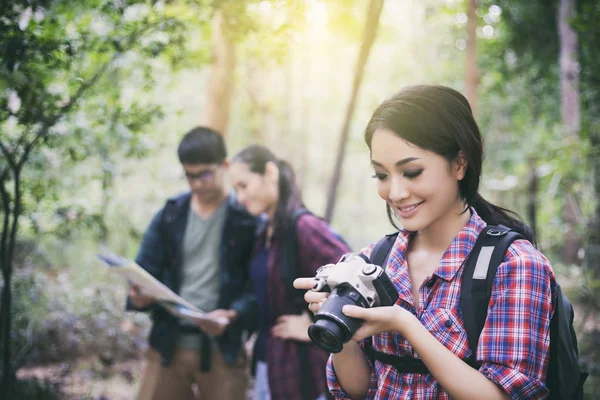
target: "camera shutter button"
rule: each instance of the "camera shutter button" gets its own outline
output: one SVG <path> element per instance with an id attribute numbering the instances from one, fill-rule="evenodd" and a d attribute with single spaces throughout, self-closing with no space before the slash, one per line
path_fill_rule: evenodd
<path id="1" fill-rule="evenodd" d="M 377 269 L 378 268 L 374 265 L 372 264 L 368 264 L 363 267 L 362 271 L 364 275 L 370 275 L 374 273 Z"/>

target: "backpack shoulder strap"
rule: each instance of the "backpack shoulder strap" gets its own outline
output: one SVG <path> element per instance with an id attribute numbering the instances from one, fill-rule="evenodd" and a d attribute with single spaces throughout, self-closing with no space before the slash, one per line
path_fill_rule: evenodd
<path id="1" fill-rule="evenodd" d="M 399 233 L 398 231 L 394 233 L 386 235 L 376 243 L 371 253 L 370 262 L 381 267 L 385 270 L 390 253 L 394 243 Z M 379 354 L 376 354 L 372 346 L 372 337 L 365 338 L 365 350 L 368 356 L 372 359 L 378 359 Z"/>
<path id="2" fill-rule="evenodd" d="M 298 290 L 293 287 L 293 281 L 299 276 L 297 242 L 297 224 L 300 217 L 305 214 L 310 214 L 310 211 L 305 208 L 298 208 L 287 222 L 282 250 L 281 261 L 283 261 L 282 276 L 284 283 L 289 289 L 292 299 L 292 303 L 295 310 L 299 314 L 307 310 L 304 300 L 304 291 Z M 302 400 L 311 400 L 313 384 L 308 356 L 308 343 L 302 342 L 297 342 L 299 361 L 300 366 L 301 396 Z"/>
<path id="3" fill-rule="evenodd" d="M 285 230 L 285 234 L 282 251 L 282 259 L 283 263 L 282 276 L 285 285 L 291 289 L 292 293 L 301 293 L 303 292 L 293 289 L 293 281 L 299 277 L 297 241 L 296 229 L 298 220 L 302 215 L 311 213 L 305 208 L 298 208 L 293 214 L 289 220 Z M 303 299 L 301 304 L 304 304 Z"/>
<path id="4" fill-rule="evenodd" d="M 396 233 L 389 234 L 385 236 L 377 242 L 373 249 L 371 253 L 370 262 L 375 265 L 377 265 L 385 269 L 391 250 L 399 232 L 394 232 Z"/>
<path id="5" fill-rule="evenodd" d="M 498 267 L 502 263 L 506 253 L 513 241 L 524 238 L 519 234 L 502 225 L 494 226 L 488 225 L 481 232 L 473 248 L 465 261 L 462 279 L 460 304 L 462 309 L 469 346 L 472 353 L 471 357 L 476 360 L 476 352 L 480 335 L 485 323 L 487 316 L 488 307 L 495 278 Z"/>

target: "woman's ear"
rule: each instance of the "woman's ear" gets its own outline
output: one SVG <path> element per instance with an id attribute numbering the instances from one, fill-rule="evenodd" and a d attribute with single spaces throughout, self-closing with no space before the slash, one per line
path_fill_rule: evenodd
<path id="1" fill-rule="evenodd" d="M 279 168 L 275 162 L 269 161 L 266 163 L 265 170 L 265 178 L 270 182 L 272 182 L 278 184 L 279 180 Z"/>
<path id="2" fill-rule="evenodd" d="M 467 162 L 464 156 L 464 154 L 461 149 L 452 164 L 453 170 L 452 172 L 457 180 L 460 181 L 465 177 L 468 166 Z"/>

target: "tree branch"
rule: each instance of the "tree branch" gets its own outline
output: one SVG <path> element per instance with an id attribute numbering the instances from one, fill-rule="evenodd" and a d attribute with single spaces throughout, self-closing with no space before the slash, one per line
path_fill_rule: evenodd
<path id="1" fill-rule="evenodd" d="M 16 169 L 16 161 L 13 154 L 10 153 L 9 150 L 4 143 L 0 140 L 0 150 L 2 153 L 6 158 L 10 168 Z M 6 173 L 7 167 L 2 173 L 1 179 L 2 178 L 3 178 Z"/>
<path id="2" fill-rule="evenodd" d="M 134 45 L 138 42 L 139 38 L 165 21 L 161 20 L 143 28 L 131 35 L 122 50 L 117 52 L 95 72 L 91 79 L 84 82 L 79 88 L 75 94 L 65 106 L 61 108 L 57 114 L 44 120 L 42 125 L 32 140 L 25 146 L 24 151 L 18 163 L 18 171 L 22 167 L 27 160 L 30 152 L 37 144 L 41 139 L 47 135 L 49 129 L 74 106 L 89 88 L 94 86 L 110 66 L 123 54 L 132 49 Z"/>

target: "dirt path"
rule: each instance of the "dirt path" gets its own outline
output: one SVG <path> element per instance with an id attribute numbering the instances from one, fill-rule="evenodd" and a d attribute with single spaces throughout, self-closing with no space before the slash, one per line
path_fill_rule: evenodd
<path id="1" fill-rule="evenodd" d="M 18 379 L 28 379 L 35 378 L 49 386 L 58 388 L 62 394 L 61 398 L 67 400 L 129 400 L 134 399 L 139 379 L 142 372 L 143 360 L 129 360 L 115 363 L 111 365 L 106 365 L 98 359 L 91 358 L 78 361 L 72 364 L 62 363 L 21 369 L 18 374 Z"/>
<path id="2" fill-rule="evenodd" d="M 41 382 L 47 387 L 53 387 L 59 390 L 63 400 L 133 400 L 137 392 L 139 382 L 144 366 L 144 359 L 139 359 L 116 362 L 109 365 L 97 358 L 86 358 L 70 364 L 66 363 L 51 364 L 20 369 L 17 375 L 19 379 L 36 379 Z M 251 387 L 249 387 L 247 399 L 252 400 Z"/>

